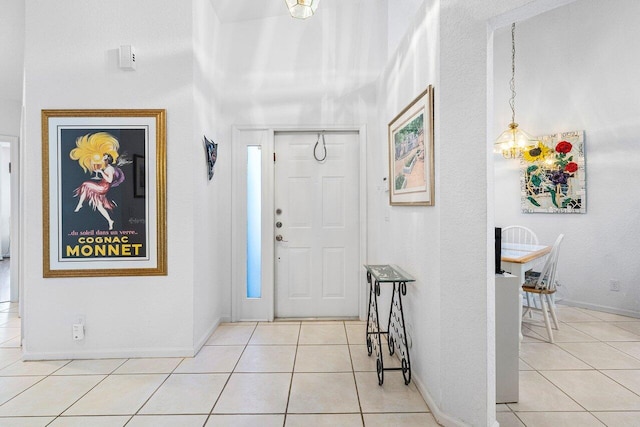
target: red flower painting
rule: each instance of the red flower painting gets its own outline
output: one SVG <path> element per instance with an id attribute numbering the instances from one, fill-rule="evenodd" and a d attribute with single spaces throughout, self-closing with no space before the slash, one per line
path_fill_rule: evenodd
<path id="1" fill-rule="evenodd" d="M 562 153 L 565 154 L 569 153 L 572 149 L 572 145 L 570 142 L 566 141 L 560 141 L 555 148 L 558 153 Z"/>
<path id="2" fill-rule="evenodd" d="M 536 146 L 523 153 L 522 160 L 522 201 L 523 212 L 585 212 L 583 133 L 578 131 L 540 137 Z"/>
<path id="3" fill-rule="evenodd" d="M 578 169 L 578 164 L 574 162 L 569 162 L 565 167 L 565 171 L 571 173 L 576 172 Z"/>

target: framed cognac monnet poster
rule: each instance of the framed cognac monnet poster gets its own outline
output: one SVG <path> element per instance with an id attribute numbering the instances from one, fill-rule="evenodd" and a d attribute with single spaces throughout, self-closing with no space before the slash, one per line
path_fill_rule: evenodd
<path id="1" fill-rule="evenodd" d="M 165 110 L 42 110 L 43 198 L 43 277 L 131 276 L 166 275 L 166 131 Z"/>

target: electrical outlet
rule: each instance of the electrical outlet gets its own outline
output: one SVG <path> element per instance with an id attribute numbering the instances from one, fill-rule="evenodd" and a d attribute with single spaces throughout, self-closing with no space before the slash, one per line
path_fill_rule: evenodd
<path id="1" fill-rule="evenodd" d="M 85 335 L 85 316 L 83 315 L 77 315 L 74 323 L 72 326 L 72 333 L 73 339 L 77 341 L 82 340 L 84 339 Z"/>
<path id="2" fill-rule="evenodd" d="M 620 291 L 620 284 L 619 280 L 610 279 L 609 283 L 610 287 L 610 291 L 616 291 L 616 292 Z"/>
<path id="3" fill-rule="evenodd" d="M 73 339 L 76 340 L 80 340 L 84 339 L 84 325 L 82 324 L 73 324 L 72 330 L 73 332 Z"/>

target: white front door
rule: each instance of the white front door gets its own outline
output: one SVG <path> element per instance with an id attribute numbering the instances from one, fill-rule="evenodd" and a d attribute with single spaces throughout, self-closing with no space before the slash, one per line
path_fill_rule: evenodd
<path id="1" fill-rule="evenodd" d="M 326 148 L 326 159 L 319 161 L 314 157 L 314 148 L 319 136 L 314 133 L 301 132 L 297 133 L 276 133 L 275 138 L 276 161 L 275 166 L 275 313 L 275 317 L 358 317 L 359 297 L 359 235 L 360 231 L 359 198 L 359 135 L 355 132 L 333 132 L 325 134 Z M 321 136 L 315 151 L 316 157 L 322 159 L 325 153 Z"/>

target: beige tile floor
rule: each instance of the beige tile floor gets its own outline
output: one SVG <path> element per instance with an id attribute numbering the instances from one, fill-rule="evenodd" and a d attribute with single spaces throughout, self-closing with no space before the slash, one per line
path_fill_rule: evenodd
<path id="1" fill-rule="evenodd" d="M 555 344 L 546 343 L 547 335 L 543 325 L 534 323 L 523 325 L 524 338 L 520 350 L 520 399 L 518 403 L 497 405 L 497 418 L 502 427 L 555 427 L 560 426 L 575 427 L 603 426 L 616 427 L 640 427 L 640 319 L 558 305 L 557 310 L 560 322 L 560 331 L 554 331 Z"/>
<path id="2" fill-rule="evenodd" d="M 200 352 L 193 358 L 119 359 L 22 362 L 18 345 L 19 327 L 12 319 L 18 318 L 14 305 L 0 302 L 0 318 L 11 325 L 0 339 L 9 344 L 0 349 L 0 427 L 45 426 L 128 426 L 178 427 L 203 426 L 288 426 L 437 426 L 436 422 L 414 384 L 405 386 L 400 372 L 386 372 L 384 386 L 378 386 L 374 359 L 369 357 L 364 343 L 365 326 L 364 322 L 290 322 L 223 324 L 214 333 Z"/>
<path id="3" fill-rule="evenodd" d="M 220 326 L 195 358 L 122 359 L 22 362 L 19 344 L 20 325 L 15 304 L 0 303 L 0 427 L 47 426 L 59 427 L 166 426 L 261 426 L 437 426 L 415 385 L 404 386 L 400 373 L 386 373 L 384 387 L 378 387 L 373 359 L 367 356 L 363 322 L 302 322 L 225 324 Z M 525 326 L 520 358 L 520 402 L 497 406 L 497 417 L 502 427 L 585 426 L 640 427 L 640 320 L 582 309 L 558 306 L 561 323 L 554 345 L 546 342 L 543 326 Z"/>

